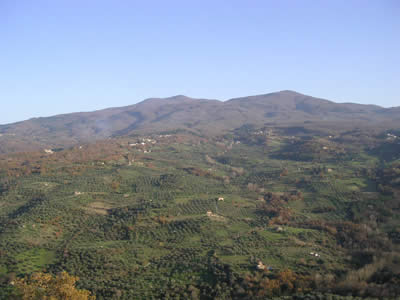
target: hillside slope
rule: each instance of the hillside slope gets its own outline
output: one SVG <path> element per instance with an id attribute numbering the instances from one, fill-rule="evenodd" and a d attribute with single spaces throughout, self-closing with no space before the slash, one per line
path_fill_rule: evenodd
<path id="1" fill-rule="evenodd" d="M 0 153 L 33 150 L 48 147 L 63 147 L 73 145 L 77 143 L 88 142 L 109 137 L 127 135 L 137 133 L 159 132 L 179 129 L 183 129 L 204 134 L 218 134 L 225 131 L 234 129 L 246 124 L 262 125 L 266 123 L 295 123 L 308 121 L 321 122 L 360 122 L 368 124 L 376 124 L 382 122 L 395 122 L 396 126 L 400 126 L 400 115 L 398 107 L 388 109 L 373 105 L 365 105 L 348 103 L 342 104 L 301 94 L 291 91 L 283 91 L 269 94 L 231 99 L 224 102 L 216 100 L 195 99 L 180 95 L 167 98 L 152 98 L 130 106 L 100 110 L 92 112 L 85 112 L 66 114 L 43 118 L 35 118 L 25 121 L 0 126 Z"/>

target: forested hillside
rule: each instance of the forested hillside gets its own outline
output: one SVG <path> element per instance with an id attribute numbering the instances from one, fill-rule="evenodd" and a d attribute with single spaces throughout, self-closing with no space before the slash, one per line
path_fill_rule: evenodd
<path id="1" fill-rule="evenodd" d="M 167 98 L 151 98 L 130 106 L 104 109 L 92 112 L 85 112 L 66 114 L 43 118 L 35 118 L 25 121 L 0 126 L 0 153 L 6 153 L 37 150 L 47 148 L 61 148 L 73 146 L 82 143 L 92 142 L 112 137 L 119 137 L 134 134 L 152 134 L 175 130 L 185 130 L 195 134 L 217 136 L 248 124 L 259 127 L 269 124 L 294 124 L 315 123 L 334 124 L 335 128 L 339 124 L 344 124 L 348 127 L 377 128 L 398 128 L 400 124 L 399 108 L 385 108 L 374 105 L 365 105 L 350 103 L 338 103 L 289 91 L 281 91 L 275 93 L 237 98 L 225 101 L 202 99 L 195 99 L 180 95 Z M 312 127 L 317 128 L 317 124 Z"/>
<path id="2" fill-rule="evenodd" d="M 36 273 L 58 276 L 63 271 L 79 278 L 75 287 L 87 296 L 86 290 L 99 299 L 264 299 L 295 296 L 302 299 L 345 299 L 368 297 L 377 299 L 394 298 L 400 295 L 400 213 L 400 130 L 345 128 L 343 124 L 332 126 L 317 126 L 307 123 L 294 126 L 256 125 L 248 124 L 219 135 L 205 135 L 181 130 L 156 134 L 127 135 L 63 149 L 9 154 L 0 156 L 0 270 L 1 298 L 8 299 L 21 292 L 21 277 L 34 286 Z"/>

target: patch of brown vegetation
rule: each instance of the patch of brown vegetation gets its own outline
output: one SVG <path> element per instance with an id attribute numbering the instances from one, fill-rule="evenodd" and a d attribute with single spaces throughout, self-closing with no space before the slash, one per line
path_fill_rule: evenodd
<path id="1" fill-rule="evenodd" d="M 89 213 L 91 213 L 103 215 L 107 215 L 108 214 L 108 210 L 112 207 L 111 206 L 103 202 L 100 202 L 96 201 L 98 202 L 93 202 L 91 203 L 86 207 L 83 208 Z"/>
<path id="2" fill-rule="evenodd" d="M 212 213 L 213 212 L 207 212 L 206 216 L 207 215 L 211 220 L 217 221 L 224 222 L 226 221 L 226 218 L 220 215 Z"/>

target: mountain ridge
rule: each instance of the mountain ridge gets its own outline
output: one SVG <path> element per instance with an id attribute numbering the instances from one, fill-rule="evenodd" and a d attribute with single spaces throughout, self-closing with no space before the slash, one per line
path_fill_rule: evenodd
<path id="1" fill-rule="evenodd" d="M 337 103 L 330 100 L 314 97 L 288 90 L 252 96 L 234 98 L 224 101 L 213 99 L 193 98 L 183 95 L 177 95 L 165 98 L 148 98 L 138 103 L 121 107 L 114 107 L 88 112 L 80 112 L 56 115 L 49 117 L 41 117 L 4 125 L 0 125 L 0 153 L 20 151 L 24 148 L 33 149 L 48 147 L 60 147 L 71 146 L 77 143 L 87 142 L 117 136 L 139 133 L 150 133 L 183 129 L 202 134 L 220 134 L 247 124 L 261 126 L 267 123 L 299 123 L 308 121 L 321 122 L 362 122 L 370 124 L 393 122 L 400 127 L 400 107 L 386 108 L 375 105 L 368 105 L 352 103 Z"/>

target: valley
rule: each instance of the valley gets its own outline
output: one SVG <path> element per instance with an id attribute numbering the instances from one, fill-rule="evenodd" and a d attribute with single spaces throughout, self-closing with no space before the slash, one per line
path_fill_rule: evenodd
<path id="1" fill-rule="evenodd" d="M 56 273 L 64 271 L 79 277 L 78 287 L 89 291 L 99 299 L 258 299 L 288 297 L 323 297 L 368 297 L 377 299 L 392 298 L 399 294 L 399 257 L 400 132 L 395 129 L 349 127 L 342 123 L 301 123 L 292 124 L 268 124 L 261 126 L 246 124 L 220 134 L 207 135 L 189 130 L 174 130 L 148 134 L 133 133 L 58 149 L 11 153 L 0 155 L 0 271 L 4 300 L 12 293 L 9 278 L 26 276 L 34 272 Z"/>

